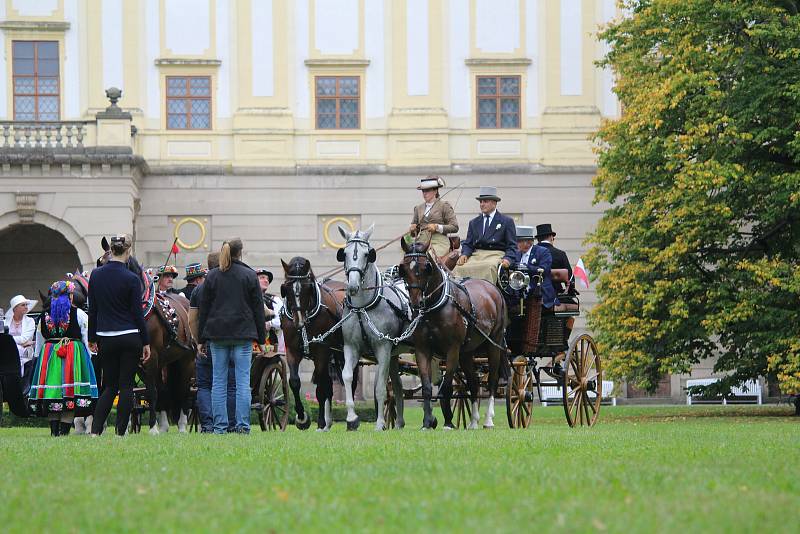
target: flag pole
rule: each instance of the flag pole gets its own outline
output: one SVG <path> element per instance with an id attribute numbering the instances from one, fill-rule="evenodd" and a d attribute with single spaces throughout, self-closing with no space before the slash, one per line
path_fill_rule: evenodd
<path id="1" fill-rule="evenodd" d="M 176 245 L 177 243 L 178 237 L 175 237 L 174 241 L 169 250 L 168 255 L 161 269 L 160 270 L 162 273 L 165 269 L 168 263 L 170 258 L 175 252 Z"/>

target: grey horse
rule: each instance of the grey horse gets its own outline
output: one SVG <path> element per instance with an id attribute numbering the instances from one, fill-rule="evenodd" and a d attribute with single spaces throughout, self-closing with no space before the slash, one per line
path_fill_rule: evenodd
<path id="1" fill-rule="evenodd" d="M 377 363 L 377 375 L 375 381 L 375 395 L 377 410 L 376 430 L 384 430 L 386 426 L 382 409 L 386 398 L 387 379 L 391 370 L 397 417 L 396 428 L 400 429 L 404 427 L 403 410 L 403 394 L 398 368 L 397 355 L 401 350 L 396 343 L 410 323 L 408 299 L 402 281 L 395 282 L 385 281 L 375 264 L 376 253 L 369 243 L 374 224 L 368 230 L 349 233 L 339 226 L 339 231 L 346 241 L 346 246 L 338 251 L 337 259 L 344 263 L 347 286 L 342 327 L 345 361 L 342 377 L 346 394 L 347 416 L 347 430 L 357 430 L 360 421 L 356 413 L 351 386 L 355 369 L 362 355 L 372 355 Z"/>

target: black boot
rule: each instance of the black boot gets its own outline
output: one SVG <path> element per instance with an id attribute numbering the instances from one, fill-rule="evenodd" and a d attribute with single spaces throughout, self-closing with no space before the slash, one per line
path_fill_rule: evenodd
<path id="1" fill-rule="evenodd" d="M 58 437 L 60 434 L 60 422 L 57 420 L 51 420 L 50 423 L 51 436 L 54 437 Z"/>
<path id="2" fill-rule="evenodd" d="M 65 436 L 69 435 L 72 425 L 72 424 L 64 422 L 60 422 L 59 425 L 60 430 L 60 434 L 61 436 Z"/>

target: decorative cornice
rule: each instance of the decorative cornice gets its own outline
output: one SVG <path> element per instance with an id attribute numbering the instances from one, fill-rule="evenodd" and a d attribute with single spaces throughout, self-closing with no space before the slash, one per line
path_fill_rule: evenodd
<path id="1" fill-rule="evenodd" d="M 65 21 L 23 21 L 8 20 L 0 22 L 0 29 L 7 31 L 27 31 L 50 32 L 64 32 L 70 28 L 70 23 Z"/>
<path id="2" fill-rule="evenodd" d="M 467 58 L 465 61 L 466 65 L 471 66 L 528 66 L 532 64 L 532 60 L 530 58 L 522 57 L 507 57 L 501 58 Z"/>
<path id="3" fill-rule="evenodd" d="M 180 58 L 158 58 L 154 61 L 156 66 L 186 66 L 199 67 L 197 66 L 206 67 L 219 67 L 221 64 L 221 60 L 215 59 Z"/>
<path id="4" fill-rule="evenodd" d="M 366 59 L 333 58 L 318 58 L 316 59 L 305 59 L 304 64 L 308 67 L 320 68 L 353 67 L 364 68 L 370 65 L 370 60 Z"/>

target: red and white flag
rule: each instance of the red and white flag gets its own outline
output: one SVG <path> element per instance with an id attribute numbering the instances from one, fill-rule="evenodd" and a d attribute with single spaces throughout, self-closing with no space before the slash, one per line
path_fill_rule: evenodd
<path id="1" fill-rule="evenodd" d="M 585 289 L 589 288 L 588 272 L 583 263 L 582 258 L 579 258 L 578 262 L 573 269 L 573 275 L 575 279 L 580 281 Z"/>

